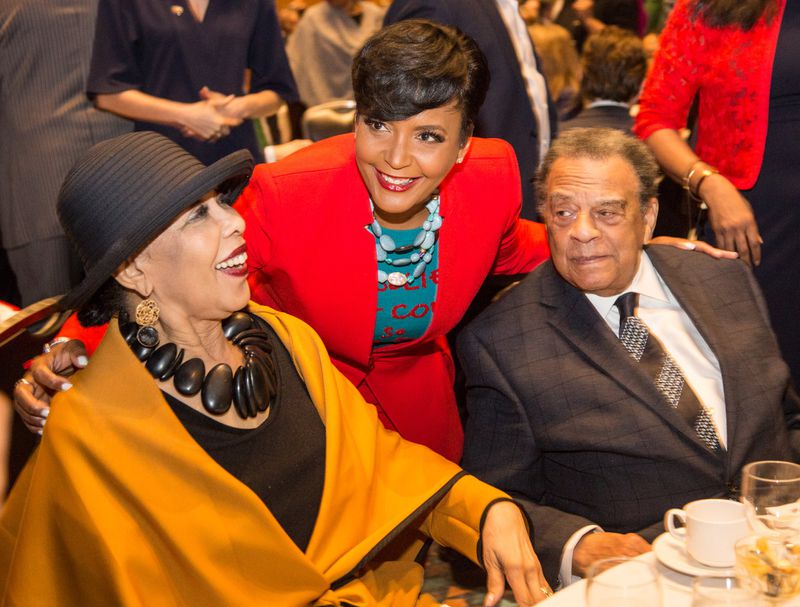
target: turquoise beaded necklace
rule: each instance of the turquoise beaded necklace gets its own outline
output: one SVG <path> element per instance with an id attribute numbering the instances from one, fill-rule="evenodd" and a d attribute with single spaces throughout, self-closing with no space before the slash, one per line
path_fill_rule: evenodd
<path id="1" fill-rule="evenodd" d="M 402 286 L 407 283 L 411 284 L 424 273 L 428 263 L 432 261 L 432 253 L 437 241 L 437 233 L 442 224 L 442 219 L 439 214 L 440 198 L 438 193 L 434 193 L 432 197 L 425 205 L 429 214 L 411 245 L 397 247 L 392 237 L 383 233 L 374 213 L 374 204 L 370 198 L 370 203 L 373 214 L 373 222 L 368 228 L 376 240 L 376 251 L 377 261 L 395 267 L 402 268 L 412 264 L 416 264 L 409 277 L 401 270 L 388 273 L 378 269 L 377 278 L 379 284 L 389 283 L 394 286 Z M 408 256 L 389 259 L 388 254 L 404 254 L 412 253 Z"/>

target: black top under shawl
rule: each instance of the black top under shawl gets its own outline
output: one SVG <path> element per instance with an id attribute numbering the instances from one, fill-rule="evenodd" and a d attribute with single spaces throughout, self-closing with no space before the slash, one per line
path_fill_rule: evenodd
<path id="1" fill-rule="evenodd" d="M 274 346 L 273 353 L 279 380 L 278 396 L 270 407 L 268 419 L 255 429 L 239 429 L 222 424 L 165 393 L 166 400 L 182 424 L 203 449 L 224 469 L 251 489 L 264 503 L 288 535 L 303 552 L 307 548 L 318 513 L 324 484 L 325 450 L 326 441 L 324 425 L 287 351 L 272 329 L 259 319 L 259 326 L 265 330 Z"/>

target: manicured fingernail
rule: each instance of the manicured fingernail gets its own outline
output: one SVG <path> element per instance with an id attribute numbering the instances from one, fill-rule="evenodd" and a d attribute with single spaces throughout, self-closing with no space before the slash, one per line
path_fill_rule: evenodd
<path id="1" fill-rule="evenodd" d="M 691 242 L 685 242 L 683 243 L 683 247 L 687 250 L 695 250 L 696 248 L 696 244 Z"/>
<path id="2" fill-rule="evenodd" d="M 50 410 L 49 408 L 44 408 L 43 410 L 42 408 L 41 415 L 42 417 L 46 418 L 49 416 Z"/>
<path id="3" fill-rule="evenodd" d="M 487 594 L 485 597 L 483 605 L 486 607 L 493 604 L 494 600 L 494 595 L 492 594 Z"/>
<path id="4" fill-rule="evenodd" d="M 61 386 L 61 390 L 64 391 L 69 390 L 71 387 L 72 389 L 72 384 L 68 382 L 64 382 Z"/>
<path id="5" fill-rule="evenodd" d="M 76 360 L 79 365 L 83 367 L 87 365 L 88 363 L 88 358 L 83 355 L 79 355 Z"/>
<path id="6" fill-rule="evenodd" d="M 36 432 L 39 436 L 42 436 L 43 434 L 43 429 L 41 429 Z"/>

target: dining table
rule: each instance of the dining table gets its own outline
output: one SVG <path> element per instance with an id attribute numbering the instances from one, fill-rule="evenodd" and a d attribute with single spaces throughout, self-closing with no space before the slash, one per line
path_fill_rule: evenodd
<path id="1" fill-rule="evenodd" d="M 658 573 L 661 588 L 662 600 L 662 607 L 692 607 L 692 584 L 695 577 L 674 570 L 659 562 L 654 552 L 648 552 L 631 560 L 643 561 L 652 565 Z M 545 607 L 589 607 L 586 598 L 586 589 L 587 583 L 585 579 L 574 583 L 558 591 L 551 597 L 537 604 Z M 800 597 L 795 597 L 787 602 L 777 603 L 769 603 L 770 607 L 774 606 L 787 607 L 800 607 Z M 631 567 L 631 575 L 635 575 L 636 567 Z M 626 563 L 617 567 L 627 567 Z M 642 607 L 656 607 L 651 605 L 645 605 Z"/>

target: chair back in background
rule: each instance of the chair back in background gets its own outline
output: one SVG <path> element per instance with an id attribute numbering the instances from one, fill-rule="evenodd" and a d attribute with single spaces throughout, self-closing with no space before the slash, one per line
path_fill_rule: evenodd
<path id="1" fill-rule="evenodd" d="M 304 113 L 301 122 L 302 137 L 315 141 L 354 131 L 353 127 L 356 107 L 353 100 L 335 100 L 308 108 Z"/>

